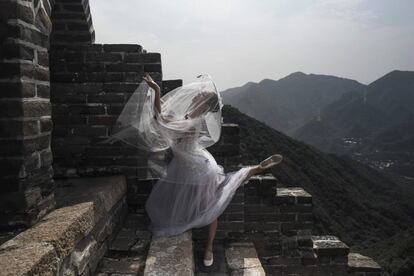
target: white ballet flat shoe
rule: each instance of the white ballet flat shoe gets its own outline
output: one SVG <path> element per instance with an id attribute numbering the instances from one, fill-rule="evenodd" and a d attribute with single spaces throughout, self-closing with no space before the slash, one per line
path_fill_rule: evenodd
<path id="1" fill-rule="evenodd" d="M 208 267 L 212 265 L 213 263 L 214 258 L 213 253 L 212 251 L 211 254 L 211 259 L 203 259 L 203 262 L 204 266 Z"/>
<path id="2" fill-rule="evenodd" d="M 269 157 L 261 162 L 260 161 L 259 167 L 262 169 L 267 169 L 274 166 L 278 164 L 283 160 L 283 156 L 279 154 L 276 154 Z"/>

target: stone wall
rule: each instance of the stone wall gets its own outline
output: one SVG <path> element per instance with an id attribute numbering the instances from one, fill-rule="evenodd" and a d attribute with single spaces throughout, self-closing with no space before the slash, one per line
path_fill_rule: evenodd
<path id="1" fill-rule="evenodd" d="M 49 211 L 54 208 L 52 158 L 50 144 L 52 124 L 49 97 L 49 62 L 48 58 L 49 36 L 51 29 L 50 12 L 54 1 L 5 1 L 0 2 L 0 31 L 1 35 L 0 50 L 0 155 L 0 228 L 11 228 L 26 227 L 32 225 Z"/>
<path id="2" fill-rule="evenodd" d="M 54 126 L 52 146 L 54 157 L 55 177 L 67 177 L 116 173 L 123 173 L 130 179 L 147 178 L 147 161 L 145 153 L 136 149 L 120 143 L 110 144 L 101 144 L 102 141 L 109 137 L 110 131 L 124 106 L 141 81 L 144 72 L 150 72 L 154 79 L 161 84 L 161 62 L 159 53 L 145 53 L 140 45 L 110 45 L 93 44 L 89 45 L 72 46 L 53 51 L 51 55 L 51 91 L 52 113 Z"/>
<path id="3" fill-rule="evenodd" d="M 106 252 L 108 247 L 123 221 L 127 212 L 125 193 L 126 193 L 126 182 L 123 176 L 105 177 L 61 180 L 56 191 L 56 200 L 58 204 L 58 208 L 47 215 L 38 223 L 0 246 L 0 259 L 1 275 L 91 275 L 95 270 L 100 260 Z"/>
<path id="4" fill-rule="evenodd" d="M 52 120 L 51 116 L 49 58 L 50 43 L 52 39 L 52 49 L 71 44 L 91 43 L 94 39 L 94 32 L 89 7 L 89 2 L 85 0 L 38 0 L 18 1 L 6 0 L 0 2 L 0 32 L 1 36 L 0 47 L 0 88 L 2 92 L 0 96 L 0 146 L 2 154 L 0 158 L 1 197 L 0 228 L 12 228 L 27 227 L 33 224 L 48 212 L 53 209 L 55 204 L 53 191 L 54 187 L 53 179 L 51 142 Z M 53 22 L 53 32 L 50 39 Z"/>
<path id="5" fill-rule="evenodd" d="M 71 44 L 90 44 L 94 42 L 95 38 L 95 32 L 93 27 L 91 14 L 88 0 L 57 0 L 53 7 L 52 14 L 53 30 L 51 36 L 51 43 L 53 47 L 64 46 Z"/>

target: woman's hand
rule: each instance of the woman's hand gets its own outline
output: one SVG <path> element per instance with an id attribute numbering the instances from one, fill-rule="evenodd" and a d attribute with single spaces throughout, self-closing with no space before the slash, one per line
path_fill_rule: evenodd
<path id="1" fill-rule="evenodd" d="M 145 77 L 144 75 L 143 80 L 145 80 L 148 85 L 149 86 L 155 90 L 158 91 L 160 91 L 160 87 L 158 85 L 152 78 L 148 73 L 145 73 Z"/>

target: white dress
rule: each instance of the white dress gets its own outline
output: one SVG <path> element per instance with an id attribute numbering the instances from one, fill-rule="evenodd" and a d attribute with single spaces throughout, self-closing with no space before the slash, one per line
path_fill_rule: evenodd
<path id="1" fill-rule="evenodd" d="M 201 227 L 209 224 L 219 217 L 228 205 L 233 197 L 237 189 L 246 179 L 249 172 L 249 168 L 242 168 L 236 172 L 224 173 L 222 166 L 218 165 L 212 155 L 205 149 L 199 148 L 196 142 L 191 143 L 188 138 L 187 141 L 180 141 L 172 149 L 174 155 L 166 170 L 166 174 L 160 178 L 153 188 L 146 203 L 146 210 L 151 220 L 150 229 L 154 236 L 168 236 L 180 234 L 191 228 Z"/>
<path id="2" fill-rule="evenodd" d="M 155 157 L 154 162 L 148 160 L 149 168 L 153 170 L 160 179 L 154 186 L 146 203 L 145 207 L 151 221 L 150 228 L 154 236 L 176 235 L 195 227 L 200 227 L 210 224 L 225 210 L 238 188 L 246 179 L 250 168 L 244 168 L 232 173 L 224 173 L 223 168 L 217 164 L 214 157 L 205 149 L 219 141 L 221 131 L 221 112 L 222 104 L 220 95 L 210 77 L 204 75 L 198 81 L 179 87 L 168 93 L 161 98 L 161 115 L 154 111 L 155 92 L 142 82 L 126 104 L 118 119 L 112 135 L 108 142 L 120 140 L 131 146 L 151 152 L 161 152 L 167 149 L 172 149 L 173 157 L 170 163 L 166 164 Z"/>

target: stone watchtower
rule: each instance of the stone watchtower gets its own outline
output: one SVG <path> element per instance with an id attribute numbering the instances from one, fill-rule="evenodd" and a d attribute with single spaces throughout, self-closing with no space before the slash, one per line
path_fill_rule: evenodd
<path id="1" fill-rule="evenodd" d="M 276 179 L 269 176 L 257 176 L 240 188 L 220 219 L 217 240 L 215 266 L 207 271 L 199 265 L 206 233 L 206 228 L 195 229 L 173 238 L 153 239 L 147 230 L 148 219 L 143 206 L 156 180 L 149 177 L 146 153 L 120 143 L 111 145 L 99 143 L 108 137 L 110 130 L 127 101 L 142 79 L 144 72 L 149 72 L 166 93 L 182 84 L 181 80 L 162 80 L 161 54 L 148 52 L 139 45 L 113 44 L 94 44 L 94 31 L 88 0 L 2 0 L 0 4 L 0 64 L 0 231 L 0 275 L 88 275 L 92 273 L 154 275 L 191 275 L 209 272 L 228 274 L 250 273 L 259 275 L 380 275 L 380 267 L 369 258 L 349 252 L 349 248 L 333 236 L 312 236 L 312 196 L 300 188 L 280 188 Z M 220 142 L 211 149 L 218 162 L 228 169 L 239 165 L 239 130 L 237 125 L 225 124 Z"/>

